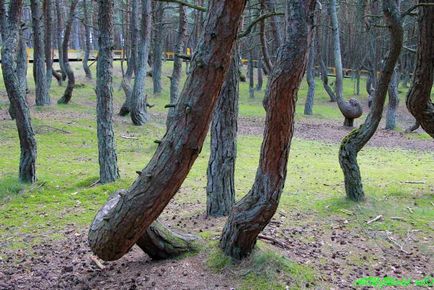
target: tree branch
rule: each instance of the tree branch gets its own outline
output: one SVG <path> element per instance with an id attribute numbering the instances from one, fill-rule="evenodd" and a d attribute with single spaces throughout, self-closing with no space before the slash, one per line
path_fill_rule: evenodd
<path id="1" fill-rule="evenodd" d="M 429 6 L 434 7 L 434 3 L 419 3 L 411 7 L 402 13 L 401 12 L 401 17 L 404 17 L 410 15 L 412 11 L 420 7 Z"/>
<path id="2" fill-rule="evenodd" d="M 207 12 L 207 8 L 202 6 L 196 5 L 185 1 L 179 0 L 156 0 L 162 2 L 175 3 L 186 6 L 190 8 L 195 9 L 202 12 Z"/>
<path id="3" fill-rule="evenodd" d="M 269 13 L 261 15 L 252 21 L 248 26 L 245 31 L 241 32 L 238 36 L 238 38 L 242 38 L 248 35 L 256 24 L 259 22 L 271 17 L 276 16 L 281 16 L 285 15 L 284 13 L 272 12 L 273 13 Z"/>

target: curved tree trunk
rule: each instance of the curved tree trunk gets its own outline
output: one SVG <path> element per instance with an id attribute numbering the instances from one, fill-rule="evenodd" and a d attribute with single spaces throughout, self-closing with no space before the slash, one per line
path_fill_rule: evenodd
<path id="1" fill-rule="evenodd" d="M 152 9 L 151 0 L 142 0 L 142 14 L 139 44 L 136 67 L 136 75 L 130 102 L 130 114 L 133 125 L 140 126 L 146 123 L 149 118 L 146 106 L 145 84 L 147 64 L 149 53 L 151 36 L 152 14 Z"/>
<path id="2" fill-rule="evenodd" d="M 175 55 L 174 60 L 174 64 L 171 78 L 170 79 L 170 103 L 174 105 L 177 103 L 179 94 L 179 84 L 181 79 L 182 69 L 182 60 L 179 56 Z M 182 54 L 184 50 L 185 43 L 187 39 L 187 19 L 186 10 L 185 6 L 179 4 L 179 17 L 178 34 L 176 42 L 175 50 L 175 54 Z M 167 128 L 169 128 L 174 119 L 175 109 L 173 108 L 169 108 L 166 124 Z"/>
<path id="3" fill-rule="evenodd" d="M 99 8 L 98 15 L 99 39 L 99 48 L 97 64 L 97 80 L 96 84 L 97 104 L 97 130 L 100 174 L 100 183 L 107 183 L 112 182 L 119 178 L 119 170 L 117 164 L 117 156 L 115 148 L 115 138 L 113 130 L 113 94 L 112 90 L 113 72 L 113 58 L 112 54 L 113 46 L 113 16 L 114 4 L 113 0 L 98 0 L 98 7 Z"/>
<path id="4" fill-rule="evenodd" d="M 335 93 L 338 106 L 345 119 L 344 126 L 353 127 L 354 119 L 358 118 L 362 115 L 363 111 L 361 105 L 357 100 L 352 98 L 348 101 L 344 100 L 343 95 L 343 70 L 341 54 L 341 49 L 339 31 L 339 27 L 336 8 L 336 0 L 330 0 L 329 7 L 329 13 L 331 18 L 333 35 L 334 53 L 334 57 L 336 70 L 336 74 Z"/>
<path id="5" fill-rule="evenodd" d="M 82 62 L 84 71 L 87 79 L 92 79 L 92 74 L 88 64 L 89 57 L 90 51 L 91 41 L 90 37 L 91 37 L 90 33 L 91 19 L 92 19 L 89 13 L 88 12 L 87 0 L 83 0 L 84 25 L 85 31 L 85 46 L 84 57 Z M 92 4 L 92 0 L 88 3 Z"/>
<path id="6" fill-rule="evenodd" d="M 33 40 L 34 48 L 33 55 L 34 59 L 33 68 L 33 73 L 35 84 L 36 105 L 39 106 L 49 105 L 51 103 L 48 90 L 47 81 L 47 76 L 45 54 L 45 49 L 44 22 L 42 10 L 42 2 L 38 0 L 31 0 L 32 21 L 33 33 Z"/>
<path id="7" fill-rule="evenodd" d="M 52 48 L 53 30 L 52 26 L 53 20 L 53 5 L 52 0 L 44 0 L 43 5 L 43 10 L 45 25 L 45 54 L 46 76 L 47 88 L 48 94 L 51 87 L 52 78 L 55 72 L 53 70 L 53 61 Z"/>
<path id="8" fill-rule="evenodd" d="M 131 187 L 120 197 L 107 203 L 97 214 L 89 230 L 89 244 L 93 252 L 104 260 L 116 260 L 123 256 L 137 241 L 151 224 L 158 217 L 181 186 L 202 148 L 222 84 L 229 67 L 232 47 L 237 37 L 239 22 L 246 3 L 246 0 L 211 0 L 208 17 L 205 25 L 204 34 L 192 61 L 192 71 L 188 77 L 175 110 L 176 119 L 172 124 L 151 160 Z"/>
<path id="9" fill-rule="evenodd" d="M 339 162 L 344 174 L 345 180 L 345 188 L 347 197 L 352 200 L 356 201 L 360 201 L 365 199 L 360 171 L 357 161 L 357 157 L 358 153 L 370 139 L 377 129 L 381 119 L 386 96 L 391 78 L 393 74 L 395 66 L 400 54 L 403 40 L 403 33 L 399 8 L 395 0 L 383 0 L 383 12 L 385 16 L 386 23 L 390 29 L 391 35 L 389 52 L 377 86 L 373 100 L 372 107 L 363 125 L 353 131 L 347 136 L 342 141 L 339 154 Z"/>
<path id="10" fill-rule="evenodd" d="M 2 37 L 1 60 L 2 58 L 1 66 L 3 74 L 3 78 L 8 97 L 13 106 L 20 144 L 20 148 L 21 152 L 20 156 L 19 177 L 20 181 L 32 183 L 36 181 L 36 161 L 37 149 L 31 122 L 30 114 L 26 100 L 26 91 L 25 82 L 21 75 L 19 66 L 20 58 L 16 56 L 20 46 L 24 48 L 24 41 L 19 39 L 20 22 L 23 5 L 23 0 L 10 1 L 7 14 L 4 0 L 0 0 L 0 28 Z M 18 42 L 22 42 L 21 46 Z"/>
<path id="11" fill-rule="evenodd" d="M 416 58 L 416 67 L 414 73 L 413 83 L 408 93 L 406 101 L 407 108 L 416 119 L 421 126 L 430 136 L 434 138 L 434 105 L 431 99 L 431 92 L 433 84 L 434 68 L 434 12 L 434 7 L 419 7 L 419 37 Z M 429 3 L 434 4 L 434 0 L 429 0 L 425 1 L 418 1 L 421 3 Z"/>
<path id="12" fill-rule="evenodd" d="M 155 4 L 155 8 L 154 12 L 155 16 L 155 27 L 153 33 L 153 55 L 154 59 L 152 69 L 153 87 L 153 91 L 154 95 L 159 95 L 162 91 L 161 77 L 162 65 L 163 46 L 164 32 L 164 3 L 157 1 Z"/>
<path id="13" fill-rule="evenodd" d="M 311 39 L 312 20 L 316 1 L 312 0 L 305 1 L 289 0 L 286 13 L 287 29 L 285 43 L 280 47 L 277 60 L 270 78 L 266 96 L 267 101 L 265 131 L 261 151 L 261 157 L 254 184 L 249 193 L 235 205 L 225 225 L 220 242 L 220 246 L 226 254 L 234 259 L 239 260 L 249 255 L 255 246 L 258 235 L 270 221 L 277 208 L 286 177 L 287 163 L 291 140 L 293 135 L 295 110 L 297 95 L 305 70 L 307 55 Z"/>
<path id="14" fill-rule="evenodd" d="M 315 41 L 316 40 L 312 39 L 311 44 L 309 51 L 307 66 L 306 75 L 308 86 L 308 92 L 305 104 L 304 110 L 304 114 L 307 115 L 312 115 L 313 113 L 313 109 L 315 90 L 315 74 L 314 70 L 315 56 Z"/>
<path id="15" fill-rule="evenodd" d="M 391 79 L 388 90 L 389 101 L 386 116 L 386 122 L 385 129 L 388 130 L 394 130 L 396 127 L 396 111 L 398 107 L 399 101 L 398 85 L 399 81 L 399 73 L 398 68 L 395 68 L 394 72 Z"/>
<path id="16" fill-rule="evenodd" d="M 237 127 L 238 109 L 239 87 L 239 58 L 238 49 L 234 47 L 231 65 L 225 79 L 214 113 L 210 129 L 210 156 L 208 164 L 207 177 L 207 215 L 214 217 L 225 216 L 229 214 L 235 201 L 235 189 L 234 180 L 235 164 L 237 152 Z"/>
<path id="17" fill-rule="evenodd" d="M 68 50 L 68 46 L 72 28 L 72 24 L 75 17 L 75 9 L 78 3 L 78 0 L 73 0 L 70 7 L 69 16 L 65 29 L 63 40 L 62 49 L 62 54 L 64 69 L 68 79 L 67 86 L 62 97 L 58 100 L 58 104 L 67 104 L 70 102 L 75 84 L 75 76 L 69 62 Z"/>

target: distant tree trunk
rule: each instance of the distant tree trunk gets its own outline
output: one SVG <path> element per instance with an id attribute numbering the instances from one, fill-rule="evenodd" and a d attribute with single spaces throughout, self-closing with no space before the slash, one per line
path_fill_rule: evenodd
<path id="1" fill-rule="evenodd" d="M 265 21 L 263 20 L 259 23 L 260 31 L 260 36 L 259 34 L 260 39 L 261 49 L 263 57 L 264 64 L 264 68 L 267 75 L 271 74 L 272 69 L 272 65 L 273 66 L 270 58 L 269 53 L 267 42 L 266 28 Z M 260 1 L 261 11 L 264 13 L 266 9 L 266 0 L 262 0 Z"/>
<path id="2" fill-rule="evenodd" d="M 256 89 L 257 91 L 261 91 L 262 90 L 263 82 L 263 65 L 262 58 L 258 57 L 257 64 L 257 82 Z"/>
<path id="3" fill-rule="evenodd" d="M 235 189 L 234 180 L 235 164 L 237 152 L 237 127 L 238 109 L 239 87 L 239 59 L 238 49 L 234 46 L 231 64 L 219 96 L 210 129 L 210 156 L 208 164 L 207 177 L 207 215 L 214 217 L 225 216 L 229 214 L 235 201 Z"/>
<path id="4" fill-rule="evenodd" d="M 1 60 L 1 66 L 3 74 L 3 78 L 9 100 L 12 104 L 15 116 L 16 123 L 20 144 L 21 155 L 20 155 L 19 178 L 21 182 L 27 182 L 32 183 L 36 181 L 36 164 L 37 149 L 31 122 L 30 113 L 26 101 L 26 92 L 24 83 L 17 60 L 17 50 L 19 50 L 19 41 L 24 42 L 22 38 L 19 40 L 20 21 L 23 7 L 23 0 L 10 1 L 7 13 L 4 0 L 0 0 L 0 28 L 2 37 Z"/>
<path id="5" fill-rule="evenodd" d="M 53 37 L 53 31 L 52 27 L 53 19 L 53 15 L 52 11 L 53 9 L 52 0 L 43 0 L 43 10 L 45 25 L 45 56 L 46 74 L 47 88 L 47 92 L 49 92 L 51 85 L 52 78 L 54 74 L 53 67 L 52 43 Z"/>
<path id="6" fill-rule="evenodd" d="M 73 71 L 69 63 L 68 48 L 69 40 L 70 38 L 73 21 L 75 17 L 75 9 L 78 3 L 78 0 L 72 0 L 69 13 L 69 17 L 66 25 L 63 39 L 62 50 L 63 63 L 64 67 L 68 80 L 67 86 L 62 97 L 58 100 L 58 104 L 67 104 L 70 102 L 75 84 L 75 76 Z"/>
<path id="7" fill-rule="evenodd" d="M 36 88 L 35 92 L 36 98 L 36 105 L 39 106 L 49 105 L 51 103 L 47 83 L 47 75 L 45 59 L 45 49 L 44 22 L 42 10 L 42 2 L 37 0 L 31 0 L 32 21 L 34 50 L 33 53 L 34 60 L 33 67 L 33 74 Z"/>
<path id="8" fill-rule="evenodd" d="M 131 2 L 132 9 L 131 7 L 130 28 L 130 34 L 131 34 L 129 38 L 130 42 L 130 47 L 129 51 L 128 64 L 126 72 L 121 84 L 125 94 L 125 101 L 123 104 L 119 113 L 120 116 L 125 116 L 129 114 L 131 109 L 131 99 L 132 93 L 131 80 L 133 75 L 136 71 L 136 67 L 137 53 L 139 32 L 138 31 L 138 0 L 132 0 Z"/>
<path id="9" fill-rule="evenodd" d="M 161 94 L 162 88 L 161 80 L 162 62 L 163 49 L 164 27 L 164 2 L 155 2 L 155 27 L 153 31 L 153 54 L 154 58 L 152 70 L 153 84 L 153 92 L 155 96 Z"/>
<path id="10" fill-rule="evenodd" d="M 398 68 L 395 68 L 394 72 L 391 79 L 388 90 L 389 101 L 387 111 L 386 118 L 386 122 L 385 129 L 388 130 L 394 130 L 396 127 L 396 111 L 398 107 L 399 101 L 398 85 L 399 83 L 399 73 Z"/>
<path id="11" fill-rule="evenodd" d="M 348 101 L 344 100 L 343 95 L 343 70 L 341 52 L 340 38 L 339 33 L 339 27 L 336 8 L 336 0 L 330 0 L 329 9 L 332 25 L 333 34 L 334 56 L 336 70 L 336 74 L 335 93 L 338 106 L 345 119 L 344 126 L 353 127 L 354 123 L 354 119 L 358 118 L 362 115 L 363 111 L 361 105 L 357 100 L 352 98 Z"/>
<path id="12" fill-rule="evenodd" d="M 175 51 L 174 64 L 171 78 L 170 79 L 170 104 L 176 104 L 178 100 L 179 92 L 179 84 L 181 79 L 182 71 L 182 58 L 181 58 L 175 54 L 182 54 L 184 50 L 186 39 L 187 41 L 187 20 L 186 9 L 184 5 L 179 5 L 179 15 L 178 34 L 176 42 Z M 167 129 L 171 124 L 174 118 L 175 110 L 174 108 L 169 108 L 166 125 L 167 125 Z"/>
<path id="13" fill-rule="evenodd" d="M 98 0 L 98 6 L 99 10 L 98 15 L 99 39 L 99 50 L 97 64 L 97 81 L 96 85 L 97 103 L 97 126 L 100 178 L 100 183 L 107 183 L 112 182 L 119 178 L 119 170 L 117 164 L 117 157 L 115 147 L 115 138 L 113 130 L 113 96 L 112 92 L 113 64 L 113 58 L 112 54 L 113 46 L 113 16 L 114 4 L 113 0 Z"/>
<path id="14" fill-rule="evenodd" d="M 251 49 L 249 50 L 248 59 L 248 68 L 249 86 L 249 97 L 252 99 L 256 98 L 255 97 L 254 77 L 254 69 L 253 50 Z"/>
<path id="15" fill-rule="evenodd" d="M 62 47 L 63 41 L 63 30 L 64 26 L 63 21 L 64 14 L 63 9 L 63 3 L 61 3 L 61 0 L 56 0 L 56 16 L 57 24 L 56 39 L 58 51 L 59 65 L 61 72 L 61 80 L 58 80 L 59 85 L 62 85 L 62 81 L 66 80 L 67 77 L 64 63 L 63 59 L 63 51 Z"/>
<path id="16" fill-rule="evenodd" d="M 287 163 L 294 126 L 295 108 L 298 90 L 305 71 L 307 55 L 311 39 L 312 20 L 316 1 L 312 0 L 304 1 L 288 0 L 287 4 L 286 19 L 287 25 L 285 41 L 278 51 L 277 60 L 270 78 L 266 96 L 266 117 L 263 142 L 261 149 L 261 155 L 254 184 L 250 192 L 235 205 L 230 214 L 222 233 L 220 245 L 225 254 L 236 260 L 240 260 L 250 254 L 255 246 L 258 234 L 262 231 L 272 218 L 277 208 L 286 177 Z"/>
<path id="17" fill-rule="evenodd" d="M 430 136 L 434 138 L 434 105 L 431 98 L 431 92 L 433 84 L 434 68 L 434 12 L 434 6 L 428 7 L 419 7 L 419 34 L 416 58 L 416 65 L 413 82 L 407 95 L 406 102 L 407 108 L 416 119 L 421 126 Z M 429 3 L 433 4 L 434 0 L 429 0 L 425 1 L 419 1 L 419 3 Z"/>
<path id="18" fill-rule="evenodd" d="M 383 12 L 385 16 L 386 24 L 388 25 L 391 35 L 389 52 L 377 86 L 373 100 L 372 107 L 368 114 L 364 123 L 359 128 L 354 130 L 342 140 L 339 155 L 339 161 L 345 177 L 345 188 L 347 197 L 352 200 L 356 201 L 360 201 L 365 199 L 360 171 L 357 161 L 357 157 L 358 153 L 370 139 L 377 129 L 381 119 L 385 100 L 391 78 L 393 74 L 395 66 L 400 54 L 403 40 L 403 32 L 401 22 L 401 17 L 398 5 L 396 0 L 383 0 Z"/>
<path id="19" fill-rule="evenodd" d="M 92 19 L 89 13 L 88 14 L 87 0 L 83 0 L 84 23 L 85 33 L 85 48 L 83 62 L 83 67 L 87 79 L 92 79 L 92 74 L 88 64 L 89 57 L 91 44 L 91 37 L 90 33 L 91 19 Z M 88 3 L 92 4 L 92 0 Z"/>
<path id="20" fill-rule="evenodd" d="M 147 122 L 149 118 L 146 106 L 145 83 L 146 76 L 147 62 L 149 56 L 152 22 L 152 11 L 151 0 L 142 0 L 142 14 L 139 45 L 138 48 L 138 56 L 136 64 L 136 77 L 134 83 L 133 90 L 131 95 L 130 110 L 131 119 L 134 125 L 140 126 Z"/>
<path id="21" fill-rule="evenodd" d="M 313 109 L 315 90 L 315 74 L 314 70 L 315 58 L 315 40 L 313 39 L 311 43 L 311 47 L 310 47 L 308 56 L 307 69 L 306 73 L 308 86 L 308 92 L 304 109 L 304 114 L 307 115 L 312 115 L 313 113 Z"/>
<path id="22" fill-rule="evenodd" d="M 151 160 L 131 187 L 117 199 L 109 201 L 98 213 L 89 231 L 89 244 L 93 252 L 104 260 L 116 260 L 123 256 L 138 240 L 163 210 L 181 186 L 202 148 L 222 84 L 230 64 L 232 47 L 237 37 L 239 22 L 246 3 L 246 0 L 211 0 L 207 20 L 204 26 L 204 34 L 192 61 L 192 70 L 185 84 L 176 108 L 176 119 L 169 129 Z"/>

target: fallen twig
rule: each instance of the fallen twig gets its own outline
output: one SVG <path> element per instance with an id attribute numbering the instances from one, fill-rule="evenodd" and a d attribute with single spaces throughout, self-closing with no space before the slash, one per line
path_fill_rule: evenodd
<path id="1" fill-rule="evenodd" d="M 121 135 L 121 138 L 128 139 L 138 140 L 140 138 L 132 136 L 127 136 Z"/>
<path id="2" fill-rule="evenodd" d="M 414 212 L 412 208 L 411 207 L 407 207 L 407 209 L 409 212 L 413 214 Z"/>
<path id="3" fill-rule="evenodd" d="M 374 218 L 374 219 L 367 221 L 367 224 L 370 224 L 377 221 L 383 220 L 383 215 L 379 215 Z"/>
<path id="4" fill-rule="evenodd" d="M 398 220 L 403 221 L 407 221 L 407 220 L 401 217 L 391 217 L 392 220 Z"/>
<path id="5" fill-rule="evenodd" d="M 96 265 L 96 266 L 102 270 L 106 269 L 105 268 L 105 267 L 96 257 L 92 256 L 90 256 L 90 258 Z"/>
<path id="6" fill-rule="evenodd" d="M 289 249 L 289 246 L 287 245 L 283 242 L 277 240 L 271 237 L 262 235 L 258 235 L 258 238 L 266 241 L 272 242 L 272 243 L 277 245 L 285 249 Z"/>
<path id="7" fill-rule="evenodd" d="M 403 181 L 403 183 L 410 184 L 426 184 L 426 181 Z"/>

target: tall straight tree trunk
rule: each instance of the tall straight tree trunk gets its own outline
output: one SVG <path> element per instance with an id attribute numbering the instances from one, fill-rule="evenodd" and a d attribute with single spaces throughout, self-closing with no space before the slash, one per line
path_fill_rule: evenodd
<path id="1" fill-rule="evenodd" d="M 147 122 L 149 118 L 146 106 L 145 85 L 147 62 L 149 55 L 151 37 L 152 19 L 152 9 L 151 0 L 142 0 L 142 14 L 138 54 L 136 66 L 136 77 L 134 83 L 133 90 L 131 95 L 130 110 L 131 119 L 134 125 L 140 126 Z"/>
<path id="2" fill-rule="evenodd" d="M 85 48 L 83 62 L 83 67 L 87 79 L 92 79 L 92 74 L 88 64 L 89 57 L 91 46 L 91 36 L 90 27 L 92 24 L 91 19 L 92 19 L 89 13 L 88 14 L 88 9 L 87 0 L 83 0 L 84 23 L 85 31 Z M 88 3 L 92 4 L 92 0 Z"/>
<path id="3" fill-rule="evenodd" d="M 98 0 L 98 6 L 99 10 L 98 14 L 99 38 L 99 49 L 97 65 L 97 81 L 96 85 L 97 101 L 97 130 L 100 174 L 100 183 L 107 183 L 112 182 L 119 178 L 119 170 L 117 164 L 117 157 L 115 147 L 115 138 L 113 130 L 113 95 L 112 91 L 113 71 L 113 58 L 112 54 L 113 46 L 113 16 L 114 4 L 113 0 Z"/>
<path id="4" fill-rule="evenodd" d="M 161 80 L 162 62 L 163 49 L 164 27 L 164 2 L 155 2 L 155 8 L 154 12 L 155 18 L 155 24 L 153 32 L 153 53 L 154 59 L 152 68 L 153 86 L 153 92 L 155 96 L 161 94 L 162 88 Z"/>
<path id="5" fill-rule="evenodd" d="M 315 74 L 314 70 L 315 58 L 315 39 L 313 39 L 309 50 L 307 66 L 306 74 L 308 86 L 308 92 L 305 104 L 304 111 L 304 115 L 312 115 L 313 113 L 313 109 L 315 90 Z"/>
<path id="6" fill-rule="evenodd" d="M 249 97 L 252 99 L 256 98 L 255 97 L 254 78 L 254 61 L 253 50 L 251 49 L 249 50 L 248 59 L 248 68 L 249 86 Z"/>
<path id="7" fill-rule="evenodd" d="M 364 200 L 365 196 L 362 183 L 360 171 L 357 161 L 357 157 L 358 153 L 370 139 L 373 135 L 378 127 L 382 116 L 384 104 L 390 81 L 392 77 L 396 63 L 399 57 L 403 41 L 403 32 L 401 22 L 401 17 L 397 0 L 383 0 L 383 12 L 391 34 L 388 55 L 377 86 L 373 100 L 372 107 L 364 123 L 359 128 L 354 130 L 342 140 L 339 155 L 339 162 L 344 174 L 346 195 L 350 199 L 356 201 Z"/>
<path id="8" fill-rule="evenodd" d="M 44 22 L 42 10 L 42 2 L 37 0 L 31 0 L 32 21 L 33 33 L 34 52 L 33 55 L 34 59 L 33 68 L 33 73 L 35 82 L 36 90 L 35 92 L 36 96 L 36 105 L 39 106 L 49 105 L 51 103 L 48 89 L 47 80 L 47 75 L 45 59 L 45 49 Z"/>
<path id="9" fill-rule="evenodd" d="M 58 104 L 67 104 L 70 102 L 75 84 L 75 76 L 69 62 L 68 50 L 68 46 L 72 28 L 73 21 L 75 17 L 75 9 L 78 3 L 78 0 L 73 0 L 70 7 L 69 16 L 65 29 L 62 46 L 62 55 L 64 68 L 68 79 L 67 86 L 62 97 L 58 100 Z"/>
<path id="10" fill-rule="evenodd" d="M 20 88 L 24 93 L 24 97 L 26 97 L 27 87 L 27 51 L 26 42 L 24 38 L 24 28 L 22 25 L 19 31 L 19 40 L 18 45 L 16 70 L 19 81 Z M 11 117 L 11 119 L 15 120 L 16 116 L 15 111 L 13 104 L 13 102 L 10 102 L 9 109 L 9 113 Z"/>
<path id="11" fill-rule="evenodd" d="M 132 93 L 131 80 L 133 75 L 136 71 L 136 67 L 137 53 L 139 32 L 138 31 L 138 0 L 131 0 L 130 25 L 130 35 L 129 39 L 130 41 L 130 45 L 127 70 L 121 84 L 125 94 L 125 100 L 123 104 L 119 113 L 120 116 L 125 116 L 129 114 L 131 109 L 131 99 Z"/>
<path id="12" fill-rule="evenodd" d="M 51 89 L 52 77 L 55 75 L 53 69 L 52 40 L 53 42 L 53 30 L 52 26 L 53 20 L 53 0 L 44 0 L 43 5 L 43 10 L 45 25 L 45 58 L 46 72 L 47 90 L 49 93 L 50 87 Z"/>
<path id="13" fill-rule="evenodd" d="M 246 2 L 245 0 L 211 0 L 208 17 L 204 27 L 204 34 L 192 61 L 192 70 L 188 77 L 176 108 L 176 119 L 172 124 L 151 160 L 131 187 L 117 198 L 108 202 L 97 214 L 89 231 L 89 244 L 93 252 L 104 260 L 116 260 L 123 256 L 157 218 L 178 190 L 185 179 L 200 152 L 204 142 L 221 87 L 230 64 L 232 47 L 237 37 L 239 24 Z"/>
<path id="14" fill-rule="evenodd" d="M 416 65 L 413 82 L 407 96 L 406 101 L 407 108 L 416 119 L 421 126 L 430 136 L 434 138 L 434 105 L 431 98 L 431 92 L 433 84 L 434 68 L 434 12 L 434 6 L 427 7 L 419 7 L 419 31 L 418 46 L 416 56 Z M 419 3 L 427 3 L 434 4 L 434 0 L 429 0 L 425 1 L 419 1 Z"/>
<path id="15" fill-rule="evenodd" d="M 57 25 L 56 38 L 58 53 L 59 65 L 61 72 L 61 80 L 58 80 L 59 85 L 61 85 L 62 81 L 66 80 L 67 77 L 64 62 L 62 45 L 63 43 L 63 32 L 64 26 L 63 19 L 64 15 L 63 4 L 61 0 L 56 0 L 56 15 Z"/>
<path id="16" fill-rule="evenodd" d="M 19 50 L 19 42 L 24 43 L 23 38 L 19 39 L 20 22 L 23 5 L 23 0 L 10 1 L 7 13 L 4 0 L 0 0 L 0 28 L 2 37 L 1 60 L 2 58 L 1 66 L 3 74 L 3 78 L 9 100 L 12 104 L 14 112 L 20 143 L 20 154 L 19 177 L 20 181 L 32 183 L 36 181 L 36 159 L 37 153 L 36 142 L 32 127 L 30 114 L 26 100 L 26 92 L 24 83 L 17 60 L 20 61 L 17 57 L 17 50 Z"/>
<path id="17" fill-rule="evenodd" d="M 336 72 L 335 93 L 338 106 L 345 119 L 344 122 L 344 126 L 353 127 L 354 123 L 354 119 L 358 118 L 362 115 L 363 111 L 361 105 L 357 100 L 352 98 L 348 101 L 344 100 L 343 95 L 343 71 L 340 38 L 339 34 L 340 34 L 337 14 L 336 7 L 336 0 L 330 0 L 329 7 L 329 12 L 332 24 L 333 36 L 334 54 L 334 58 L 335 62 Z"/>
<path id="18" fill-rule="evenodd" d="M 257 91 L 261 91 L 263 86 L 263 62 L 261 57 L 258 57 L 257 64 L 257 82 L 256 89 Z"/>
<path id="19" fill-rule="evenodd" d="M 210 129 L 210 156 L 208 164 L 207 177 L 207 215 L 215 217 L 228 215 L 235 201 L 235 189 L 234 180 L 235 164 L 237 152 L 237 127 L 238 109 L 239 87 L 239 67 L 240 59 L 237 47 L 235 45 L 229 70 L 219 96 Z"/>
<path id="20" fill-rule="evenodd" d="M 286 21 L 287 28 L 285 41 L 278 51 L 277 60 L 270 78 L 265 100 L 266 116 L 264 135 L 261 151 L 261 155 L 254 183 L 250 192 L 235 205 L 224 227 L 220 242 L 220 246 L 225 254 L 236 260 L 240 260 L 250 254 L 255 246 L 258 234 L 262 231 L 269 222 L 276 211 L 286 178 L 287 163 L 294 126 L 295 107 L 298 91 L 305 71 L 307 55 L 311 39 L 313 21 L 313 16 L 316 0 L 303 1 L 287 0 Z"/>
<path id="21" fill-rule="evenodd" d="M 170 104 L 176 104 L 178 100 L 179 94 L 179 84 L 181 79 L 182 71 L 182 58 L 176 55 L 178 54 L 182 54 L 184 50 L 186 39 L 187 41 L 187 20 L 186 9 L 183 5 L 179 5 L 179 16 L 178 33 L 176 42 L 175 51 L 174 64 L 171 78 L 170 79 Z M 174 108 L 169 108 L 166 125 L 168 129 L 169 128 L 174 118 L 175 110 Z"/>
<path id="22" fill-rule="evenodd" d="M 398 107 L 399 103 L 399 94 L 398 90 L 399 78 L 399 73 L 398 68 L 395 68 L 394 72 L 391 79 L 388 90 L 389 101 L 386 116 L 386 122 L 385 129 L 388 130 L 394 130 L 396 127 L 396 111 Z"/>

